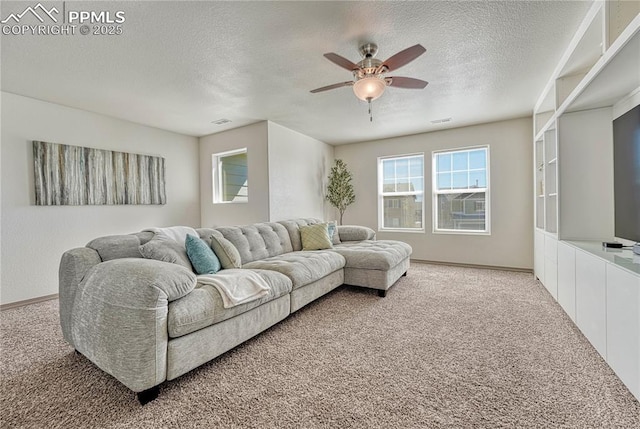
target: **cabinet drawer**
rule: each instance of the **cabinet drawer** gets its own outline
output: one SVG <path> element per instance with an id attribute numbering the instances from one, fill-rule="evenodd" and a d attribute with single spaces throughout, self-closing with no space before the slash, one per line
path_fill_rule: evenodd
<path id="1" fill-rule="evenodd" d="M 576 324 L 602 357 L 606 359 L 606 261 L 579 250 L 577 250 L 576 257 Z"/>
<path id="2" fill-rule="evenodd" d="M 548 258 L 545 258 L 544 270 L 545 274 L 545 280 L 544 285 L 545 287 L 557 302 L 558 297 L 557 280 L 557 267 L 557 262 Z"/>
<path id="3" fill-rule="evenodd" d="M 575 324 L 576 321 L 576 267 L 575 256 L 576 252 L 574 248 L 560 242 L 558 245 L 558 277 L 557 282 L 558 294 L 557 301 Z"/>
<path id="4" fill-rule="evenodd" d="M 640 284 L 640 277 L 635 276 L 628 272 L 612 265 L 608 264 L 606 268 L 607 346 L 607 362 L 636 398 L 640 397 Z"/>
<path id="5" fill-rule="evenodd" d="M 545 258 L 546 258 L 554 262 L 558 261 L 557 260 L 557 252 L 558 240 L 554 238 L 549 236 L 545 236 Z"/>
<path id="6" fill-rule="evenodd" d="M 534 272 L 536 277 L 544 284 L 544 268 L 545 238 L 545 234 L 539 231 L 535 231 L 534 236 Z"/>

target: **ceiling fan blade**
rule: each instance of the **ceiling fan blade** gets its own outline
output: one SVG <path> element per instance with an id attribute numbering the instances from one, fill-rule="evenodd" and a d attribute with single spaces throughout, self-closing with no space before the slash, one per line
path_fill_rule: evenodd
<path id="1" fill-rule="evenodd" d="M 329 60 L 337 65 L 350 71 L 358 70 L 359 66 L 347 59 L 337 54 L 333 53 L 327 53 L 323 55 Z"/>
<path id="2" fill-rule="evenodd" d="M 384 80 L 387 80 L 389 86 L 402 88 L 413 89 L 421 89 L 425 88 L 428 84 L 428 82 L 418 79 L 406 77 L 388 77 Z"/>
<path id="3" fill-rule="evenodd" d="M 387 71 L 392 71 L 397 69 L 407 64 L 423 54 L 426 50 L 422 45 L 418 44 L 401 51 L 384 61 L 381 67 L 386 67 Z"/>
<path id="4" fill-rule="evenodd" d="M 355 83 L 352 81 L 345 81 L 347 82 L 343 82 L 330 85 L 318 88 L 310 91 L 312 93 L 316 93 L 320 92 L 334 89 L 346 86 L 351 86 Z"/>

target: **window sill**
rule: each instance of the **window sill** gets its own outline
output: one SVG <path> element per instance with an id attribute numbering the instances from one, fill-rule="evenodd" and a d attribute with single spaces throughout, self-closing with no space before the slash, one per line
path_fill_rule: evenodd
<path id="1" fill-rule="evenodd" d="M 488 231 L 480 231 L 460 230 L 433 230 L 432 232 L 433 234 L 452 235 L 462 235 L 483 236 L 490 236 L 492 232 Z"/>
<path id="2" fill-rule="evenodd" d="M 421 233 L 425 233 L 425 229 L 402 229 L 384 228 L 379 228 L 377 232 L 382 233 L 408 233 L 412 234 Z"/>

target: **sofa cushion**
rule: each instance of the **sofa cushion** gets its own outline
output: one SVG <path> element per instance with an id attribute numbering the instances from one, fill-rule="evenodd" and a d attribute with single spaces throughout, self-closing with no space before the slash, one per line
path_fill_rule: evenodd
<path id="1" fill-rule="evenodd" d="M 394 267 L 399 263 L 410 256 L 412 252 L 411 246 L 403 242 L 390 240 L 379 240 L 377 241 L 369 240 L 358 242 L 349 242 L 334 246 L 333 251 L 338 253 L 346 258 L 346 268 L 357 268 L 377 270 L 388 270 Z"/>
<path id="2" fill-rule="evenodd" d="M 242 264 L 240 255 L 236 247 L 218 231 L 214 230 L 210 235 L 209 240 L 212 248 L 219 260 L 222 267 L 226 269 L 237 268 L 241 268 Z"/>
<path id="3" fill-rule="evenodd" d="M 352 225 L 341 225 L 337 227 L 340 235 L 340 239 L 342 242 L 349 241 L 353 241 L 376 240 L 376 234 L 374 230 L 370 228 L 364 226 Z"/>
<path id="4" fill-rule="evenodd" d="M 304 226 L 300 227 L 300 231 L 303 248 L 303 250 L 320 250 L 327 249 L 332 247 L 332 243 L 329 235 L 328 226 L 326 223 Z"/>
<path id="5" fill-rule="evenodd" d="M 130 234 L 132 235 L 116 235 L 100 237 L 93 240 L 87 243 L 86 247 L 90 248 L 96 251 L 104 262 L 115 259 L 126 258 L 141 258 L 143 257 L 139 251 L 140 241 L 137 236 Z"/>
<path id="6" fill-rule="evenodd" d="M 212 286 L 199 284 L 186 296 L 169 304 L 168 317 L 168 330 L 170 338 L 176 338 L 239 315 L 268 302 L 290 293 L 292 286 L 291 280 L 286 276 L 275 271 L 253 270 L 265 280 L 271 289 L 267 295 L 257 300 L 226 309 L 224 307 L 222 299 L 217 289 Z"/>
<path id="7" fill-rule="evenodd" d="M 149 259 L 178 264 L 193 272 L 193 268 L 187 255 L 185 247 L 174 240 L 163 235 L 158 234 L 151 240 L 143 245 L 139 246 L 139 251 L 145 259 Z"/>
<path id="8" fill-rule="evenodd" d="M 243 266 L 243 268 L 272 270 L 284 274 L 292 280 L 294 290 L 320 279 L 344 267 L 345 261 L 344 257 L 337 253 L 331 250 L 319 250 L 317 251 L 305 251 L 293 252 L 262 260 L 252 262 Z"/>
<path id="9" fill-rule="evenodd" d="M 302 218 L 298 219 L 282 221 L 277 222 L 282 225 L 287 231 L 289 235 L 292 246 L 292 251 L 301 251 L 303 248 L 299 228 L 302 226 L 312 225 L 322 222 L 320 220 L 313 218 Z"/>
<path id="10" fill-rule="evenodd" d="M 199 274 L 215 274 L 222 268 L 219 260 L 207 242 L 198 237 L 188 234 L 185 241 L 186 252 L 196 273 Z"/>
<path id="11" fill-rule="evenodd" d="M 216 228 L 224 237 L 235 246 L 240 255 L 242 265 L 254 261 L 268 258 L 291 252 L 293 250 L 288 232 L 283 226 L 277 223 L 258 223 L 250 225 Z"/>

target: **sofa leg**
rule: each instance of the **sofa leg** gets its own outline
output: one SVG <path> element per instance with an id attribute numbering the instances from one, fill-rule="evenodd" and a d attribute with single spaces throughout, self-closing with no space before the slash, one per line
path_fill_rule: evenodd
<path id="1" fill-rule="evenodd" d="M 158 397 L 159 393 L 159 386 L 155 386 L 151 388 L 137 393 L 137 398 L 141 405 L 143 406 L 148 403 L 154 400 Z"/>
<path id="2" fill-rule="evenodd" d="M 405 271 L 402 276 L 402 277 L 406 277 L 407 275 L 407 271 Z"/>
<path id="3" fill-rule="evenodd" d="M 378 293 L 379 297 L 386 297 L 387 290 L 378 290 Z"/>

